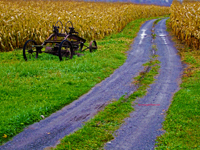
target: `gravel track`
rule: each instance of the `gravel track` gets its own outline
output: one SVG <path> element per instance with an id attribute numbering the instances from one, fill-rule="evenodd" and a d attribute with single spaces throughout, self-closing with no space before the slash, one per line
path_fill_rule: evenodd
<path id="1" fill-rule="evenodd" d="M 127 59 L 125 63 L 119 68 L 110 76 L 90 90 L 89 92 L 67 106 L 41 121 L 32 125 L 28 127 L 22 132 L 17 135 L 10 141 L 1 146 L 0 147 L 1 150 L 41 150 L 47 147 L 54 146 L 58 143 L 60 139 L 69 134 L 75 131 L 83 125 L 83 123 L 91 118 L 109 102 L 113 99 L 119 99 L 123 95 L 127 94 L 130 95 L 137 88 L 132 84 L 133 78 L 137 76 L 139 72 L 145 68 L 141 65 L 147 62 L 152 54 L 150 50 L 152 46 L 152 33 L 151 29 L 155 20 L 150 20 L 143 24 L 140 31 L 135 39 L 131 49 L 128 53 Z M 164 49 L 165 46 L 160 45 L 160 47 Z M 145 109 L 144 114 L 148 112 Z M 160 93 L 152 93 L 157 95 Z M 171 77 L 166 79 L 171 80 Z M 164 78 L 165 77 L 161 78 L 165 81 Z M 139 121 L 141 118 L 139 116 Z M 157 41 L 159 42 L 163 40 Z M 171 53 L 170 51 L 167 53 Z"/>
<path id="2" fill-rule="evenodd" d="M 164 120 L 164 115 L 170 104 L 174 93 L 179 89 L 179 85 L 182 71 L 182 66 L 180 58 L 177 54 L 177 50 L 174 48 L 173 43 L 170 39 L 169 35 L 166 31 L 166 19 L 162 19 L 155 27 L 156 38 L 153 43 L 157 46 L 157 53 L 159 61 L 161 61 L 161 66 L 159 74 L 155 83 L 151 85 L 146 96 L 136 101 L 138 104 L 134 106 L 135 110 L 132 114 L 131 112 L 130 118 L 127 118 L 125 122 L 122 126 L 116 133 L 117 135 L 114 140 L 106 144 L 105 149 L 112 150 L 150 150 L 155 148 L 155 141 L 156 137 L 163 133 L 162 127 L 162 123 Z"/>

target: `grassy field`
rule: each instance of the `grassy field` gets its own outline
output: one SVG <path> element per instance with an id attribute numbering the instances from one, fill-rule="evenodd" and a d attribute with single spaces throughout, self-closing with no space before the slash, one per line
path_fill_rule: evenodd
<path id="1" fill-rule="evenodd" d="M 20 50 L 4 53 L 0 53 L 0 79 L 1 77 L 0 88 L 0 143 L 4 142 L 23 130 L 26 126 L 42 119 L 41 115 L 47 116 L 59 109 L 75 100 L 88 91 L 96 84 L 110 75 L 117 68 L 124 63 L 126 56 L 126 52 L 129 48 L 129 46 L 139 30 L 141 23 L 148 19 L 139 19 L 128 24 L 122 32 L 109 36 L 98 42 L 98 50 L 93 53 L 85 52 L 85 55 L 81 57 L 73 57 L 72 60 L 60 62 L 57 56 L 55 56 L 48 54 L 41 54 L 38 59 L 32 60 L 27 62 L 23 60 L 22 51 Z"/>
<path id="2" fill-rule="evenodd" d="M 200 51 L 192 49 L 184 45 L 178 40 L 174 37 L 173 39 L 175 42 L 180 54 L 183 61 L 187 64 L 187 68 L 185 68 L 184 73 L 182 79 L 181 89 L 176 93 L 174 97 L 171 105 L 166 115 L 166 120 L 163 125 L 164 125 L 163 129 L 167 132 L 161 136 L 157 138 L 158 144 L 156 149 L 162 150 L 167 149 L 171 150 L 178 149 L 183 149 L 187 150 L 196 149 L 200 150 L 200 130 L 199 126 L 200 120 Z M 168 22 L 168 28 L 171 32 L 171 30 Z"/>
<path id="3" fill-rule="evenodd" d="M 39 58 L 36 60 L 25 62 L 22 57 L 22 51 L 17 51 L 5 53 L 0 53 L 0 76 L 1 80 L 0 85 L 0 136 L 1 142 L 7 139 L 2 137 L 5 133 L 9 138 L 20 132 L 26 125 L 31 124 L 42 119 L 41 115 L 47 116 L 52 113 L 75 100 L 82 95 L 91 89 L 94 85 L 98 83 L 106 77 L 108 77 L 118 66 L 122 65 L 126 57 L 124 53 L 130 47 L 123 44 L 127 42 L 122 39 L 117 40 L 119 42 L 110 40 L 110 43 L 104 41 L 98 42 L 99 50 L 93 53 L 86 52 L 84 57 L 74 57 L 72 60 L 60 62 L 58 57 L 47 54 L 41 54 Z M 117 42 L 117 46 L 115 46 Z"/>

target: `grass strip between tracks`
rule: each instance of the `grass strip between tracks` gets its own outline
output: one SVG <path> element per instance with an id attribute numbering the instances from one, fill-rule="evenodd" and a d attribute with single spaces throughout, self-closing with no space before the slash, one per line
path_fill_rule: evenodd
<path id="1" fill-rule="evenodd" d="M 103 80 L 111 74 L 126 61 L 126 51 L 128 51 L 131 43 L 136 36 L 142 23 L 143 22 L 152 18 L 141 19 L 130 22 L 120 33 L 110 35 L 102 40 L 98 41 L 98 49 L 95 53 L 85 52 L 83 57 L 74 56 L 72 60 L 60 62 L 57 56 L 43 53 L 39 55 L 39 58 L 24 62 L 21 50 L 16 50 L 12 52 L 0 53 L 0 113 L 0 143 L 6 142 L 15 135 L 23 130 L 28 125 L 41 120 L 56 111 L 75 100 L 82 95 L 86 93 L 95 85 Z"/>
<path id="2" fill-rule="evenodd" d="M 120 99 L 109 104 L 92 119 L 90 121 L 86 122 L 84 126 L 80 129 L 73 133 L 65 137 L 57 147 L 56 150 L 63 150 L 70 149 L 68 150 L 77 149 L 98 149 L 103 147 L 105 143 L 113 139 L 114 139 L 113 133 L 121 126 L 124 121 L 125 118 L 129 117 L 130 113 L 134 110 L 133 105 L 134 105 L 133 100 L 134 102 L 137 98 L 145 96 L 147 92 L 149 85 L 153 83 L 155 79 L 154 78 L 158 73 L 160 67 L 159 63 L 161 63 L 156 59 L 157 57 L 156 55 L 151 61 L 144 64 L 145 68 L 143 72 L 141 72 L 139 76 L 136 77 L 134 83 L 138 87 L 137 91 L 136 91 L 127 98 L 126 99 L 123 95 Z"/>
<path id="3" fill-rule="evenodd" d="M 173 37 L 172 39 L 175 43 L 183 62 L 187 64 L 187 68 L 185 68 L 184 73 L 182 78 L 181 89 L 174 95 L 172 103 L 169 109 L 166 114 L 166 119 L 163 125 L 163 129 L 166 131 L 164 134 L 157 138 L 157 149 L 161 150 L 166 149 L 172 150 L 177 149 L 200 149 L 200 130 L 199 126 L 200 120 L 200 50 L 194 50 L 185 45 L 178 40 L 174 35 L 171 30 L 169 26 L 169 19 L 167 25 L 169 31 Z"/>

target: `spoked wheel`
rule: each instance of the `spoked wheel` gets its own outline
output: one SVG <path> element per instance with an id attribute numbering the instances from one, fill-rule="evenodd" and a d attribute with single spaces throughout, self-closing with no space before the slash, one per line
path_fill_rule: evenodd
<path id="1" fill-rule="evenodd" d="M 97 49 L 97 44 L 95 40 L 93 41 L 91 41 L 89 47 L 90 52 L 92 52 Z"/>
<path id="2" fill-rule="evenodd" d="M 58 55 L 61 62 L 63 59 L 64 56 L 66 59 L 72 59 L 73 55 L 73 48 L 71 42 L 67 40 L 64 40 L 60 43 L 58 51 Z"/>
<path id="3" fill-rule="evenodd" d="M 33 46 L 38 44 L 33 40 L 29 40 L 25 42 L 23 49 L 23 55 L 25 60 L 27 61 L 28 59 L 37 58 L 38 56 L 38 50 L 37 52 L 36 47 Z"/>

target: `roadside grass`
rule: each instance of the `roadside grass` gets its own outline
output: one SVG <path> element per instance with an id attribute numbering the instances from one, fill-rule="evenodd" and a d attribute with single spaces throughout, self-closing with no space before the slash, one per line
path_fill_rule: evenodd
<path id="1" fill-rule="evenodd" d="M 171 105 L 169 109 L 166 114 L 166 119 L 163 125 L 163 129 L 167 132 L 157 138 L 157 145 L 156 149 L 160 150 L 169 149 L 187 149 L 185 150 L 194 149 L 200 149 L 200 50 L 193 50 L 188 47 L 179 41 L 174 35 L 170 29 L 169 24 L 169 20 L 167 24 L 168 28 L 168 31 L 172 34 L 173 38 L 172 40 L 176 43 L 176 46 L 179 50 L 179 52 L 183 62 L 187 64 L 187 68 L 185 68 L 184 73 L 182 79 L 182 84 L 180 85 L 181 89 L 176 93 L 174 97 Z"/>
<path id="2" fill-rule="evenodd" d="M 10 52 L 0 53 L 0 113 L 0 142 L 1 144 L 7 141 L 15 135 L 23 130 L 27 126 L 42 119 L 41 114 L 45 117 L 58 110 L 75 100 L 82 95 L 90 90 L 95 85 L 113 73 L 115 69 L 122 65 L 125 61 L 126 57 L 126 51 L 129 50 L 131 42 L 136 35 L 140 28 L 141 23 L 152 18 L 142 19 L 133 21 L 130 23 L 119 33 L 111 35 L 100 41 L 97 41 L 98 45 L 98 49 L 95 53 L 85 52 L 83 57 L 74 56 L 72 60 L 60 62 L 57 56 L 43 53 L 39 55 L 39 59 L 34 59 L 30 61 L 24 61 L 21 50 L 17 50 Z"/>
<path id="3" fill-rule="evenodd" d="M 59 150 L 67 150 L 65 149 L 73 150 L 102 149 L 102 148 L 107 142 L 112 140 L 113 138 L 114 140 L 114 134 L 116 130 L 120 128 L 120 127 L 124 121 L 125 118 L 129 117 L 130 113 L 134 110 L 133 105 L 134 105 L 133 101 L 140 97 L 145 96 L 147 92 L 149 85 L 153 83 L 155 79 L 154 78 L 158 73 L 160 67 L 160 63 L 157 59 L 157 57 L 155 57 L 155 58 L 148 62 L 144 64 L 145 68 L 138 76 L 134 78 L 135 80 L 133 84 L 134 84 L 138 87 L 137 91 L 136 91 L 127 98 L 124 97 L 126 96 L 121 97 L 120 99 L 109 104 L 93 118 L 84 124 L 82 128 L 71 134 L 62 139 L 61 143 L 54 149 Z"/>

